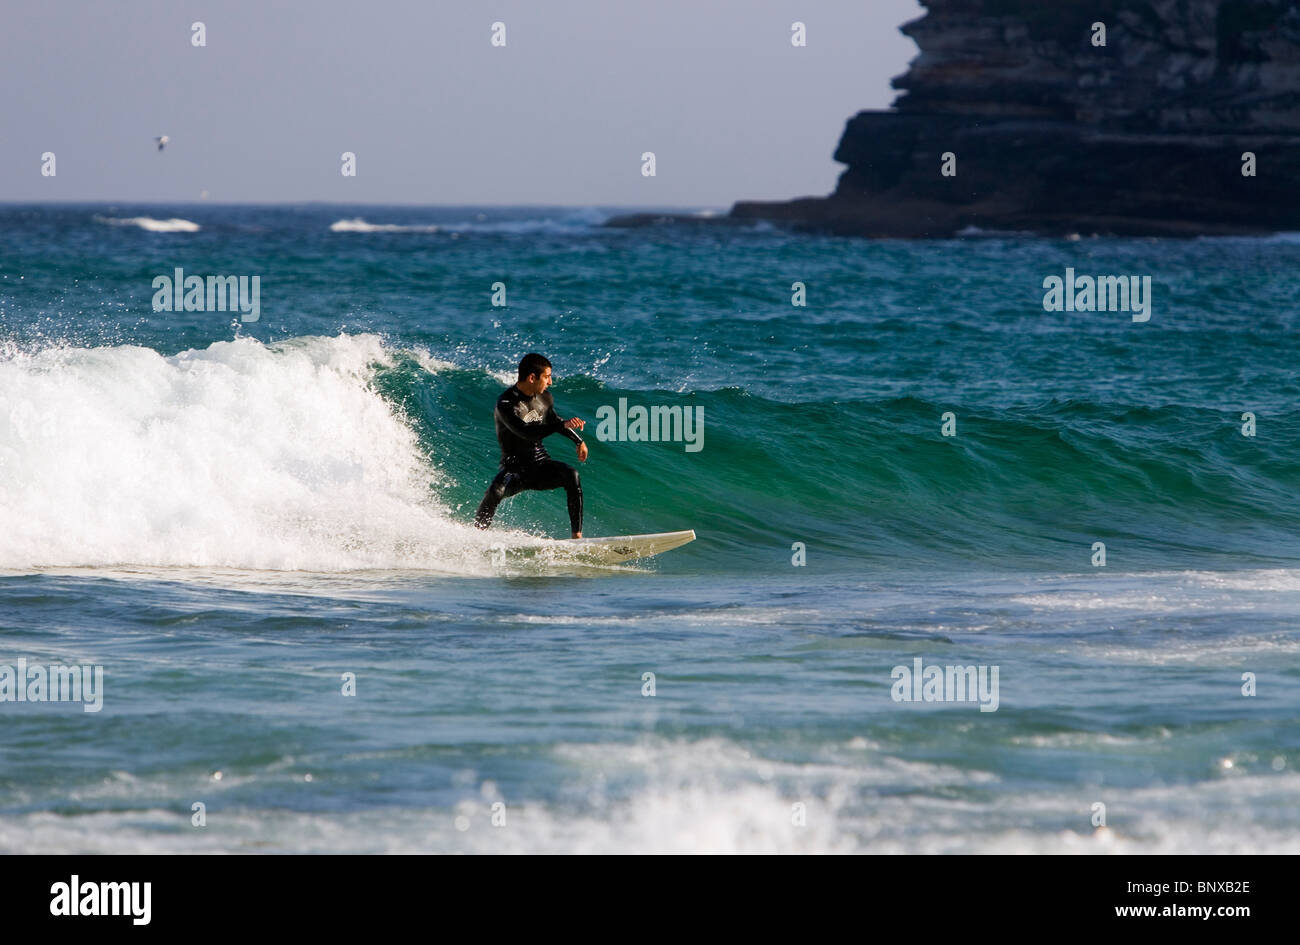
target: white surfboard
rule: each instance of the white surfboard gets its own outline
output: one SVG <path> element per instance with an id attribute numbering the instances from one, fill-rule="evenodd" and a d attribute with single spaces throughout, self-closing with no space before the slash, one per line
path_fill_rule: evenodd
<path id="1" fill-rule="evenodd" d="M 560 540 L 544 540 L 537 545 L 504 549 L 509 554 L 536 555 L 540 553 L 555 560 L 568 560 L 594 564 L 616 564 L 633 560 L 651 557 L 693 541 L 697 537 L 693 529 L 673 532 L 640 535 L 600 537 Z"/>

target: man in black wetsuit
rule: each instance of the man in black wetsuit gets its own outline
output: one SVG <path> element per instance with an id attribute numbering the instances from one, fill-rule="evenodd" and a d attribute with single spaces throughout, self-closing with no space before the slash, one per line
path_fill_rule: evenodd
<path id="1" fill-rule="evenodd" d="M 495 430 L 501 449 L 500 469 L 487 491 L 476 513 L 475 523 L 479 528 L 488 529 L 499 501 L 524 490 L 548 490 L 563 487 L 566 491 L 572 538 L 581 538 L 583 507 L 579 475 L 572 466 L 550 459 L 541 442 L 549 434 L 560 433 L 576 443 L 578 459 L 585 462 L 589 450 L 576 431 L 584 428 L 585 422 L 578 418 L 561 419 L 554 411 L 552 397 L 547 391 L 552 379 L 552 365 L 543 355 L 534 353 L 524 356 L 518 367 L 518 381 L 498 398 L 495 409 Z"/>

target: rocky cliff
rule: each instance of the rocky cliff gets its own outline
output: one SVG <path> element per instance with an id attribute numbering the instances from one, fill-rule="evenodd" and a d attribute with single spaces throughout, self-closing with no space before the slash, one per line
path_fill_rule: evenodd
<path id="1" fill-rule="evenodd" d="M 894 84 L 902 93 L 889 111 L 863 111 L 849 120 L 833 157 L 847 166 L 831 196 L 779 203 L 738 202 L 729 214 L 733 220 L 769 219 L 806 229 L 867 236 L 946 236 L 970 228 L 1026 231 L 1170 235 L 1300 229 L 1300 4 L 1295 0 L 922 0 L 927 14 L 901 27 L 921 52 Z M 1254 154 L 1254 176 L 1243 174 L 1245 151 Z"/>

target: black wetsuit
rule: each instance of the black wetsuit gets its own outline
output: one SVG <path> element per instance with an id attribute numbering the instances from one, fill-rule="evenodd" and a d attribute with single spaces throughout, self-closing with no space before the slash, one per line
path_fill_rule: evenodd
<path id="1" fill-rule="evenodd" d="M 530 397 L 513 385 L 498 398 L 494 413 L 496 434 L 501 448 L 500 469 L 488 489 L 474 517 L 479 528 L 489 528 L 498 503 L 503 499 L 525 490 L 548 490 L 563 487 L 566 491 L 572 533 L 580 533 L 582 529 L 583 503 L 578 471 L 571 466 L 551 459 L 542 445 L 542 439 L 554 433 L 561 433 L 575 443 L 584 442 L 575 431 L 563 428 L 564 420 L 555 414 L 552 396 L 546 391 Z"/>

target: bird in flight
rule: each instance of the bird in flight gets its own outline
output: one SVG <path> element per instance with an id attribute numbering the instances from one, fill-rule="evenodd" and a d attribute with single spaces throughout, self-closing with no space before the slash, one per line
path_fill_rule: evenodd
<path id="1" fill-rule="evenodd" d="M 165 135 L 159 136 L 154 139 L 157 143 L 159 152 L 163 150 L 169 141 L 169 137 Z"/>

